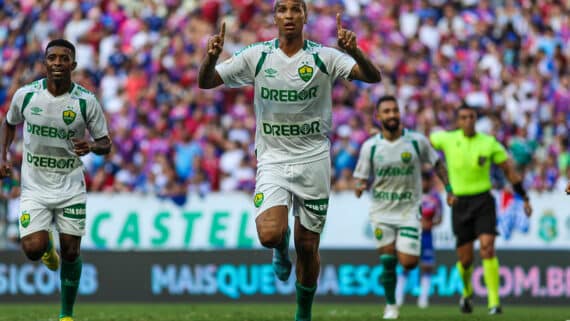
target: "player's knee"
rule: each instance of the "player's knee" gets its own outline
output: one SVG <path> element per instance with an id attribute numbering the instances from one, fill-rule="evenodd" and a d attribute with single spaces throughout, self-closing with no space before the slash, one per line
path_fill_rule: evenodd
<path id="1" fill-rule="evenodd" d="M 62 259 L 68 262 L 72 262 L 76 261 L 80 254 L 79 249 L 68 249 L 64 250 L 62 249 L 61 253 Z"/>
<path id="2" fill-rule="evenodd" d="M 419 260 L 416 258 L 409 258 L 405 260 L 404 260 L 401 262 L 400 262 L 404 269 L 409 270 L 411 270 L 417 267 Z"/>
<path id="3" fill-rule="evenodd" d="M 265 247 L 270 248 L 274 248 L 281 244 L 283 237 L 278 231 L 266 231 L 262 232 L 258 232 L 259 240 L 261 244 Z"/>
<path id="4" fill-rule="evenodd" d="M 495 252 L 494 247 L 492 244 L 482 244 L 480 247 L 480 254 L 481 258 L 491 258 L 495 256 Z"/>
<path id="5" fill-rule="evenodd" d="M 43 245 L 40 241 L 36 240 L 23 240 L 21 244 L 23 250 L 27 258 L 33 261 L 36 261 L 40 259 L 45 252 L 46 250 L 47 245 Z"/>

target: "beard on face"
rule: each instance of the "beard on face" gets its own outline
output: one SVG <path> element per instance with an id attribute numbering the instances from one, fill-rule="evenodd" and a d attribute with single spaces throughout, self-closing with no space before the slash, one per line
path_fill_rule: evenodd
<path id="1" fill-rule="evenodd" d="M 398 130 L 400 126 L 400 120 L 398 119 L 387 119 L 389 120 L 382 121 L 382 124 L 383 128 L 391 132 L 394 132 Z"/>

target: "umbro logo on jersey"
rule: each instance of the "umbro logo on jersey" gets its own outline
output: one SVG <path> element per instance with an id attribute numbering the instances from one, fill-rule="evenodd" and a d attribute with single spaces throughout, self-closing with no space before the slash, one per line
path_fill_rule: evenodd
<path id="1" fill-rule="evenodd" d="M 40 115 L 43 110 L 42 108 L 36 106 L 31 108 L 31 114 L 34 115 Z"/>
<path id="2" fill-rule="evenodd" d="M 278 71 L 272 68 L 264 69 L 265 77 L 270 78 L 275 78 L 277 75 Z"/>

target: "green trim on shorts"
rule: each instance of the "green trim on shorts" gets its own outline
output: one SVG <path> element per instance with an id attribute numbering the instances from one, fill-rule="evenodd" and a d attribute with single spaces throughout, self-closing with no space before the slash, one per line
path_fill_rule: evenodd
<path id="1" fill-rule="evenodd" d="M 408 231 L 412 232 L 419 233 L 419 232 L 418 228 L 414 227 L 399 227 L 398 229 L 401 231 Z"/>
<path id="2" fill-rule="evenodd" d="M 86 217 L 86 204 L 84 203 L 80 203 L 78 204 L 77 204 L 66 207 L 63 208 L 63 216 L 68 218 L 77 219 L 85 219 Z"/>
<path id="3" fill-rule="evenodd" d="M 318 215 L 324 216 L 327 214 L 329 198 L 328 198 L 323 199 L 309 200 L 304 200 L 304 207 L 311 212 Z"/>
<path id="4" fill-rule="evenodd" d="M 419 240 L 419 235 L 415 234 L 413 234 L 405 232 L 401 232 L 400 231 L 399 236 L 403 237 L 407 237 L 413 239 Z"/>

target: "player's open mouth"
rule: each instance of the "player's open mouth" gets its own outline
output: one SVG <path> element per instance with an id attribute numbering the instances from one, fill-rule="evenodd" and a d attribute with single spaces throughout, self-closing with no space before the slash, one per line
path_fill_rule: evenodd
<path id="1" fill-rule="evenodd" d="M 294 30 L 295 28 L 295 24 L 293 23 L 286 23 L 284 26 L 285 29 L 288 30 Z"/>

